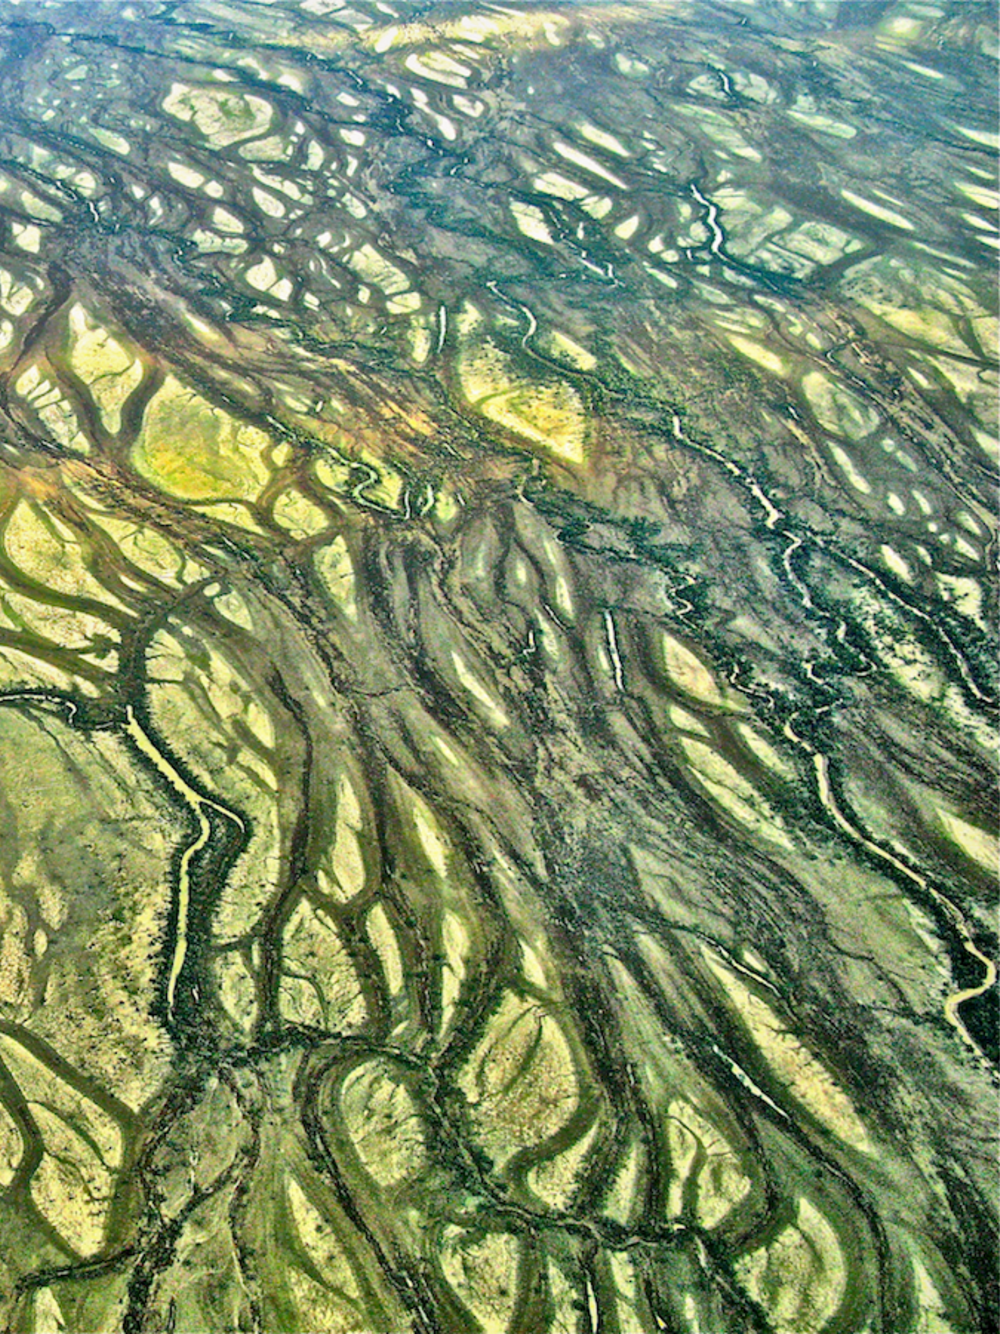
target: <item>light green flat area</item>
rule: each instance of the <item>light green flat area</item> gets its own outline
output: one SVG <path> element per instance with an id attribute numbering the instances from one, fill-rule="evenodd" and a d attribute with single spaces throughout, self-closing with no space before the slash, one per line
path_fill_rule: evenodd
<path id="1" fill-rule="evenodd" d="M 16 1164 L 35 1148 L 35 1132 L 45 1153 L 27 1195 L 9 1194 L 2 1201 L 4 1228 L 28 1204 L 39 1212 L 25 1221 L 18 1248 L 22 1263 L 37 1263 L 50 1249 L 44 1227 L 56 1229 L 67 1254 L 93 1255 L 106 1241 L 117 1171 L 139 1132 L 135 1114 L 159 1091 L 169 1072 L 170 1049 L 166 1034 L 148 1011 L 156 943 L 164 927 L 169 897 L 169 858 L 177 823 L 120 738 L 105 734 L 93 742 L 71 731 L 60 719 L 25 720 L 5 708 L 0 729 L 0 771 L 4 793 L 22 793 L 21 801 L 4 803 L 5 833 L 0 905 L 4 926 L 0 987 L 4 1024 L 0 1039 L 3 1061 L 32 1109 L 37 1129 L 26 1142 L 22 1123 L 3 1117 L 3 1178 L 10 1187 Z"/>
<path id="2" fill-rule="evenodd" d="M 183 500 L 255 499 L 268 479 L 269 473 L 263 456 L 271 441 L 258 427 L 239 422 L 170 375 L 148 404 L 133 456 L 137 471 L 148 481 Z"/>
<path id="3" fill-rule="evenodd" d="M 182 83 L 174 83 L 162 105 L 167 114 L 180 120 L 192 122 L 199 131 L 216 146 L 223 147 L 259 135 L 269 127 L 273 110 L 267 101 L 259 97 L 219 88 L 196 87 Z"/>
<path id="4" fill-rule="evenodd" d="M 795 1223 L 782 1230 L 770 1246 L 750 1253 L 738 1263 L 737 1272 L 750 1295 L 767 1310 L 774 1328 L 782 1334 L 800 1334 L 804 1331 L 819 1331 L 826 1328 L 840 1305 L 847 1282 L 847 1275 L 835 1236 L 819 1212 L 803 1197 L 799 1202 Z"/>
<path id="5" fill-rule="evenodd" d="M 586 431 L 582 401 L 572 386 L 563 383 L 537 384 L 518 376 L 512 369 L 510 360 L 493 342 L 485 341 L 463 355 L 458 367 L 463 394 L 471 406 L 491 422 L 561 463 L 580 465 L 584 463 Z"/>

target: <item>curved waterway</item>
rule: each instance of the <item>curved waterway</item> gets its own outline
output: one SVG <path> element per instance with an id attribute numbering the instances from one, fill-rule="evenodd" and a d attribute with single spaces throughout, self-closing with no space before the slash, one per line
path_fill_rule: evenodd
<path id="1" fill-rule="evenodd" d="M 985 1334 L 997 1330 L 997 218 L 996 5 L 975 0 L 672 0 L 487 4 L 365 0 L 182 0 L 113 5 L 0 0 L 0 1331 L 33 1334 Z"/>
<path id="2" fill-rule="evenodd" d="M 133 741 L 140 753 L 168 783 L 194 815 L 197 825 L 196 837 L 182 848 L 176 869 L 173 944 L 165 986 L 168 1022 L 172 1022 L 176 1016 L 177 987 L 187 960 L 192 908 L 192 863 L 210 842 L 214 830 L 205 810 L 217 812 L 236 826 L 241 836 L 246 836 L 246 825 L 239 816 L 218 803 L 197 793 L 156 745 L 140 724 L 131 705 L 126 705 L 124 733 Z M 200 998 L 198 984 L 195 980 L 191 985 L 192 998 L 196 1003 Z"/>

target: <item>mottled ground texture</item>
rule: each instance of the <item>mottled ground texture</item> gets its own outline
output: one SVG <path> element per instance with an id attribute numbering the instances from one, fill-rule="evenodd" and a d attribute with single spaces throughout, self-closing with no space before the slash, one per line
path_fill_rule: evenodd
<path id="1" fill-rule="evenodd" d="M 110 4 L 0 0 L 0 1326 L 19 1334 L 972 1334 L 996 1330 L 996 209 L 996 9 L 976 0 L 658 0 L 537 5 L 358 0 L 143 0 Z"/>

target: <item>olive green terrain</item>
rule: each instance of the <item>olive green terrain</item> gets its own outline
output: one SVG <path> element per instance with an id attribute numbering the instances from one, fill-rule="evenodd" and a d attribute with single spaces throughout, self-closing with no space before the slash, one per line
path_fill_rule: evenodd
<path id="1" fill-rule="evenodd" d="M 996 1329 L 996 12 L 975 0 L 672 0 L 546 4 L 348 0 L 144 0 L 114 5 L 0 0 L 0 1328 L 15 1334 L 750 1334 L 969 1334 Z"/>

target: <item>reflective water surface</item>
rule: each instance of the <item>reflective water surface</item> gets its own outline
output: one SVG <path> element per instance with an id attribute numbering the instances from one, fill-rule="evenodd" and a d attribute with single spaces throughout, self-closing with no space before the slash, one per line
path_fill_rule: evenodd
<path id="1" fill-rule="evenodd" d="M 965 1334 L 996 1329 L 996 10 L 975 0 L 658 0 L 646 3 L 417 3 L 406 0 L 145 0 L 115 4 L 0 2 L 0 1329 L 20 1332 L 489 1334 Z"/>

